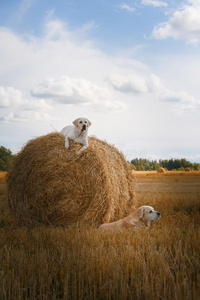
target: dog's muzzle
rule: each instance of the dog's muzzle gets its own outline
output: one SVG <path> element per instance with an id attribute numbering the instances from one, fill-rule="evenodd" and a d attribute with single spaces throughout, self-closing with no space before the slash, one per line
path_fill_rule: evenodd
<path id="1" fill-rule="evenodd" d="M 86 125 L 83 125 L 82 130 L 86 130 Z"/>
<path id="2" fill-rule="evenodd" d="M 157 220 L 161 217 L 161 215 L 158 211 L 157 213 L 156 211 L 157 217 L 156 219 L 151 221 L 152 222 L 156 221 Z"/>

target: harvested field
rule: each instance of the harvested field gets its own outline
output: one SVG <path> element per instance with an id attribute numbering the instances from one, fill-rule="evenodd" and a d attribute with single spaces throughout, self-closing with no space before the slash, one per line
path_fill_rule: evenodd
<path id="1" fill-rule="evenodd" d="M 7 172 L 1 172 L 0 170 L 0 183 L 5 183 L 6 181 Z"/>
<path id="2" fill-rule="evenodd" d="M 68 229 L 43 227 L 30 229 L 18 226 L 10 214 L 8 206 L 5 186 L 2 186 L 2 194 L 0 194 L 0 283 L 3 288 L 0 291 L 0 299 L 42 299 L 103 299 L 151 299 L 190 299 L 199 300 L 200 291 L 200 172 L 166 172 L 160 174 L 156 172 L 135 172 L 136 178 L 136 191 L 135 200 L 136 206 L 147 204 L 154 206 L 156 210 L 160 211 L 162 216 L 159 220 L 151 225 L 149 229 L 125 230 L 114 233 L 106 233 L 89 226 L 83 226 Z"/>

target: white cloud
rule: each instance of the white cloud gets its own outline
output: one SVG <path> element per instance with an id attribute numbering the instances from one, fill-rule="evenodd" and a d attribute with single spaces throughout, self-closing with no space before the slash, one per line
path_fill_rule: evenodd
<path id="1" fill-rule="evenodd" d="M 30 99 L 24 103 L 25 104 L 19 107 L 19 108 L 25 111 L 37 111 L 44 112 L 52 110 L 52 107 L 45 102 L 45 100 L 41 99 Z"/>
<path id="2" fill-rule="evenodd" d="M 116 90 L 123 93 L 131 93 L 137 95 L 145 95 L 152 94 L 156 99 L 174 104 L 174 109 L 178 114 L 185 110 L 200 110 L 200 101 L 196 99 L 192 96 L 183 91 L 174 91 L 167 88 L 163 85 L 159 77 L 154 74 L 147 75 L 135 74 L 136 75 L 128 76 L 112 75 L 107 80 L 110 85 Z"/>
<path id="3" fill-rule="evenodd" d="M 77 105 L 90 106 L 97 107 L 97 109 L 111 109 L 116 110 L 120 109 L 125 108 L 124 103 L 119 101 L 117 102 L 113 101 L 110 91 L 108 89 L 99 87 L 91 82 L 82 78 L 81 79 L 66 77 L 68 76 L 63 76 L 57 79 L 53 78 L 47 78 L 37 86 L 32 89 L 32 96 L 36 97 L 48 99 L 59 102 L 65 104 Z"/>
<path id="4" fill-rule="evenodd" d="M 22 16 L 33 6 L 34 2 L 34 0 L 23 0 L 20 5 L 18 12 L 18 16 L 20 17 L 24 17 Z"/>
<path id="5" fill-rule="evenodd" d="M 12 87 L 4 87 L 0 86 L 0 107 L 18 106 L 19 105 L 25 102 L 22 98 L 22 93 L 18 90 Z"/>
<path id="6" fill-rule="evenodd" d="M 177 92 L 169 90 L 165 89 L 167 90 L 163 90 L 163 92 L 160 96 L 160 99 L 167 102 L 173 102 L 174 104 L 174 112 L 177 112 L 175 113 L 180 114 L 184 111 L 190 111 L 194 112 L 196 111 L 200 111 L 200 101 L 191 95 L 190 95 L 184 91 L 179 91 Z"/>
<path id="7" fill-rule="evenodd" d="M 127 107 L 120 99 L 113 99 L 112 91 L 105 87 L 102 83 L 105 74 L 111 69 L 115 68 L 117 62 L 104 54 L 93 45 L 91 41 L 81 39 L 90 30 L 95 26 L 93 22 L 85 24 L 74 32 L 67 30 L 67 24 L 59 20 L 48 20 L 45 26 L 45 34 L 43 38 L 38 38 L 34 36 L 20 36 L 5 28 L 0 28 L 0 62 L 1 66 L 0 73 L 0 80 L 5 83 L 9 82 L 18 87 L 28 96 L 29 102 L 26 106 L 26 110 L 30 104 L 31 96 L 35 98 L 44 99 L 43 98 L 55 100 L 60 103 L 79 104 L 83 106 L 89 105 L 93 110 L 112 111 L 119 111 Z M 51 107 L 55 107 L 56 101 L 50 103 Z M 4 96 L 3 105 L 7 105 Z M 120 65 L 124 61 L 120 59 Z M 52 79 L 43 80 L 47 77 Z M 4 79 L 9 77 L 9 80 Z M 30 93 L 31 89 L 32 95 Z"/>
<path id="8" fill-rule="evenodd" d="M 169 19 L 168 22 L 161 23 L 156 26 L 155 26 L 153 31 L 152 36 L 157 39 L 165 39 L 169 37 L 171 37 L 175 39 L 181 39 L 185 40 L 189 43 L 198 43 L 200 40 L 200 1 L 189 1 L 193 4 L 191 5 L 184 5 L 183 8 L 176 11 L 173 14 Z"/>
<path id="9" fill-rule="evenodd" d="M 22 122 L 24 123 L 32 120 L 37 121 L 42 121 L 46 120 L 48 121 L 52 119 L 48 113 L 44 113 L 31 111 L 27 112 L 26 111 L 22 111 L 17 113 L 11 112 L 7 113 L 4 115 L 0 117 L 0 122 L 6 123 L 15 122 Z"/>
<path id="10" fill-rule="evenodd" d="M 118 7 L 123 10 L 125 10 L 129 12 L 134 12 L 136 9 L 133 7 L 132 7 L 125 3 L 122 4 L 118 6 Z"/>
<path id="11" fill-rule="evenodd" d="M 35 121 L 41 120 L 50 119 L 50 117 L 47 111 L 51 110 L 51 107 L 44 102 L 46 101 L 39 99 L 34 100 L 30 99 L 23 99 L 21 91 L 17 90 L 12 87 L 0 87 L 0 107 L 4 108 L 3 113 L 0 117 L 0 122 L 25 122 L 29 120 L 37 120 Z"/>
<path id="12" fill-rule="evenodd" d="M 130 93 L 141 94 L 146 93 L 148 92 L 148 88 L 146 78 L 142 76 L 137 74 L 129 76 L 122 76 L 114 74 L 109 77 L 107 81 L 115 90 L 125 93 Z"/>
<path id="13" fill-rule="evenodd" d="M 54 39 L 59 39 L 68 38 L 68 35 L 66 29 L 67 23 L 63 22 L 60 20 L 54 19 L 56 20 L 51 20 L 45 24 L 45 34 L 46 34 L 45 38 L 49 40 Z"/>
<path id="14" fill-rule="evenodd" d="M 49 105 L 47 105 L 45 101 L 41 99 L 30 99 L 28 100 L 24 100 L 22 104 L 16 105 L 15 106 L 11 105 L 7 111 L 3 113 L 0 117 L 0 122 L 8 123 L 11 122 L 26 122 L 31 120 L 38 121 L 50 120 L 54 120 L 57 118 L 50 116 L 49 111 L 53 110 L 52 109 Z"/>
<path id="15" fill-rule="evenodd" d="M 142 0 L 141 3 L 141 4 L 146 5 L 151 5 L 155 7 L 159 7 L 164 6 L 165 7 L 169 5 L 166 3 L 167 2 L 152 0 Z"/>
<path id="16" fill-rule="evenodd" d="M 5 28 L 0 28 L 0 62 L 1 66 L 0 71 L 0 79 L 4 81 L 9 77 L 9 82 L 15 79 L 16 85 L 27 86 L 31 84 L 35 84 L 47 76 L 57 76 L 62 74 L 72 75 L 78 73 L 80 77 L 90 77 L 91 73 L 94 77 L 94 68 L 102 69 L 108 64 L 108 60 L 102 52 L 94 47 L 90 41 L 82 41 L 81 37 L 78 30 L 74 34 L 66 29 L 66 24 L 58 20 L 50 20 L 45 26 L 45 35 L 41 38 L 34 36 L 21 36 Z M 86 31 L 86 28 L 80 29 L 81 34 Z M 96 70 L 95 75 L 99 73 Z M 17 76 L 18 73 L 22 76 Z"/>
<path id="17" fill-rule="evenodd" d="M 184 158 L 189 161 L 193 161 L 194 162 L 199 161 L 200 157 L 200 154 L 192 155 L 191 155 L 180 153 L 176 151 L 177 152 L 175 152 L 168 154 L 168 158 L 170 159 L 174 158 L 172 159 L 180 159 Z"/>
<path id="18" fill-rule="evenodd" d="M 136 73 L 129 76 L 123 76 L 115 74 L 110 76 L 107 81 L 109 82 L 109 83 L 114 89 L 124 93 L 132 93 L 140 95 L 138 94 L 156 93 L 160 93 L 167 90 L 162 83 L 159 77 L 154 74 L 148 74 Z"/>
<path id="19" fill-rule="evenodd" d="M 36 97 L 48 98 L 52 100 L 61 102 L 65 104 L 86 104 L 86 105 L 92 101 L 96 100 L 110 97 L 109 91 L 100 88 L 89 81 L 84 79 L 80 79 L 70 78 L 66 76 L 63 76 L 57 79 L 53 78 L 47 78 L 37 86 L 32 89 L 32 95 Z"/>
<path id="20" fill-rule="evenodd" d="M 200 0 L 188 0 L 188 2 L 194 4 L 195 5 L 199 5 L 200 4 Z"/>

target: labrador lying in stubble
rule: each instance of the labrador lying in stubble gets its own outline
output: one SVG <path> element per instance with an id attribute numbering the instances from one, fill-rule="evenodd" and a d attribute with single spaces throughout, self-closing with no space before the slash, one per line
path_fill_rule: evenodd
<path id="1" fill-rule="evenodd" d="M 161 215 L 160 214 L 159 212 L 155 211 L 153 207 L 149 206 L 141 206 L 135 211 L 131 214 L 126 217 L 115 222 L 109 223 L 105 223 L 100 226 L 99 229 L 111 230 L 126 229 L 130 228 L 139 227 L 137 228 L 149 227 L 151 223 L 159 219 Z"/>

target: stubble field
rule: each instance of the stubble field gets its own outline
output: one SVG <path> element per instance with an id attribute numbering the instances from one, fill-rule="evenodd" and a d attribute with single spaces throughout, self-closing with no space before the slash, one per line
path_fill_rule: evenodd
<path id="1" fill-rule="evenodd" d="M 148 229 L 126 230 L 114 233 L 99 232 L 96 228 L 84 226 L 77 228 L 50 228 L 44 227 L 29 229 L 17 226 L 9 211 L 6 194 L 6 183 L 3 175 L 0 179 L 0 299 L 115 299 L 200 299 L 200 180 L 200 172 L 167 172 L 160 174 L 153 172 L 136 172 L 136 185 L 135 206 L 150 205 L 161 212 L 162 217 Z"/>

